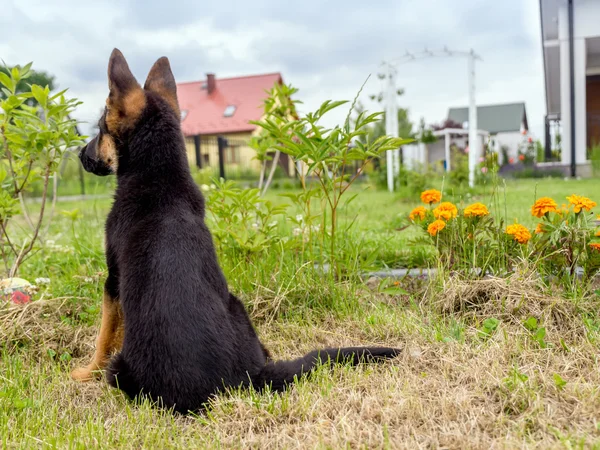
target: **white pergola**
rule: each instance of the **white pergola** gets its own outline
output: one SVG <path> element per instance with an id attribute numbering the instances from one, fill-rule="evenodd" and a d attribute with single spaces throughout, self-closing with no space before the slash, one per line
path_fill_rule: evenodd
<path id="1" fill-rule="evenodd" d="M 451 139 L 452 135 L 465 136 L 469 136 L 470 132 L 468 129 L 452 128 L 445 128 L 445 129 L 434 131 L 432 134 L 437 138 L 444 137 L 444 144 L 446 164 L 446 172 L 449 172 L 451 169 L 451 162 L 450 147 Z M 484 144 L 489 137 L 489 132 L 482 130 L 477 130 L 476 134 L 477 138 L 481 138 L 482 144 Z M 477 145 L 477 148 L 482 148 L 483 145 Z M 469 141 L 469 147 L 473 144 Z"/>
<path id="2" fill-rule="evenodd" d="M 468 61 L 469 122 L 470 141 L 476 141 L 477 129 L 477 116 L 475 96 L 475 61 L 481 59 L 472 48 L 469 52 L 450 50 L 445 46 L 442 51 L 431 51 L 427 49 L 420 53 L 414 54 L 408 52 L 401 58 L 383 63 L 388 69 L 388 86 L 385 92 L 386 100 L 386 135 L 393 137 L 398 137 L 398 126 L 396 121 L 398 108 L 396 101 L 397 92 L 396 83 L 396 66 L 410 62 L 423 59 L 443 56 L 450 57 L 466 57 Z M 386 151 L 387 163 L 387 178 L 389 191 L 394 192 L 394 177 L 399 174 L 399 151 Z M 475 145 L 469 155 L 469 186 L 474 187 L 476 162 L 482 150 Z"/>

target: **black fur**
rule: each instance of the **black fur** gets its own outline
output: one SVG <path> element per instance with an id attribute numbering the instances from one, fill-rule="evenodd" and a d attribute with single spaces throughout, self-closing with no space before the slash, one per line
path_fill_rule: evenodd
<path id="1" fill-rule="evenodd" d="M 184 413 L 201 409 L 207 400 L 225 387 L 253 386 L 259 389 L 269 385 L 275 390 L 282 390 L 297 377 L 313 370 L 319 360 L 334 362 L 349 361 L 354 364 L 394 357 L 399 351 L 393 348 L 354 348 L 321 350 L 292 361 L 273 361 L 259 340 L 243 305 L 229 290 L 217 258 L 211 235 L 204 221 L 205 205 L 203 196 L 191 177 L 179 118 L 166 101 L 154 92 L 145 92 L 146 104 L 134 128 L 115 138 L 118 156 L 117 185 L 114 203 L 106 223 L 106 256 L 108 272 L 105 288 L 109 295 L 121 302 L 125 320 L 125 335 L 122 350 L 110 363 L 107 376 L 110 384 L 121 389 L 133 399 L 142 393 L 166 407 Z M 87 147 L 79 155 L 86 170 L 104 175 L 107 169 Z"/>

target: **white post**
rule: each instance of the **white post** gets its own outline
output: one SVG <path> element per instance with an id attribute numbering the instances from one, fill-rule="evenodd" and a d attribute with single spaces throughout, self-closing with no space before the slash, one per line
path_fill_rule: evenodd
<path id="1" fill-rule="evenodd" d="M 475 96 L 475 54 L 472 49 L 467 59 L 469 60 L 468 69 L 469 95 L 469 116 L 468 120 L 469 134 L 469 154 L 468 158 L 469 164 L 469 186 L 473 188 L 475 180 L 475 173 L 479 149 L 477 131 L 477 114 Z"/>
<path id="2" fill-rule="evenodd" d="M 388 79 L 388 85 L 386 95 L 386 132 L 387 136 L 398 137 L 397 111 L 396 94 L 395 69 L 390 64 L 389 68 Z M 386 152 L 387 174 L 388 190 L 392 193 L 394 190 L 394 177 L 399 171 L 399 156 L 397 151 L 391 150 Z"/>
<path id="3" fill-rule="evenodd" d="M 450 172 L 451 168 L 451 162 L 450 145 L 450 141 L 448 129 L 446 129 L 444 135 L 445 152 L 446 166 L 446 172 Z"/>

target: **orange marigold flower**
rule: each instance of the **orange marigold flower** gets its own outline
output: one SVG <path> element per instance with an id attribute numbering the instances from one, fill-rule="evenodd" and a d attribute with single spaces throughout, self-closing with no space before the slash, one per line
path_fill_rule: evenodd
<path id="1" fill-rule="evenodd" d="M 438 232 L 445 228 L 446 224 L 443 220 L 436 220 L 430 224 L 427 229 L 428 233 L 432 236 L 436 236 Z"/>
<path id="2" fill-rule="evenodd" d="M 589 246 L 593 249 L 600 252 L 600 243 L 590 243 Z"/>
<path id="3" fill-rule="evenodd" d="M 542 197 L 535 202 L 531 209 L 532 215 L 539 218 L 543 217 L 546 213 L 551 212 L 557 212 L 557 205 L 555 201 L 551 198 L 547 197 Z"/>
<path id="4" fill-rule="evenodd" d="M 544 228 L 542 223 L 538 223 L 536 228 L 535 231 L 536 234 L 540 234 L 545 232 Z"/>
<path id="5" fill-rule="evenodd" d="M 561 208 L 556 211 L 558 214 L 562 215 L 566 215 L 570 213 L 569 205 L 563 203 L 561 206 Z"/>
<path id="6" fill-rule="evenodd" d="M 589 211 L 593 208 L 597 206 L 597 203 L 588 198 L 574 194 L 566 198 L 574 207 L 574 212 L 579 213 L 583 209 Z"/>
<path id="7" fill-rule="evenodd" d="M 479 203 L 474 203 L 474 204 L 467 206 L 464 211 L 464 216 L 467 217 L 480 217 L 484 216 L 489 215 L 489 212 L 485 204 Z"/>
<path id="8" fill-rule="evenodd" d="M 515 241 L 521 244 L 526 244 L 531 238 L 531 234 L 527 228 L 522 225 L 518 224 L 515 224 L 507 226 L 506 233 L 513 236 Z"/>
<path id="9" fill-rule="evenodd" d="M 433 210 L 434 217 L 437 219 L 449 220 L 457 216 L 458 210 L 456 206 L 450 202 L 443 202 Z"/>
<path id="10" fill-rule="evenodd" d="M 596 237 L 600 237 L 600 229 L 598 229 L 595 234 Z"/>
<path id="11" fill-rule="evenodd" d="M 435 189 L 430 189 L 432 190 L 427 190 L 421 193 L 421 199 L 423 203 L 430 204 L 439 203 L 441 200 L 442 195 L 441 192 Z"/>
<path id="12" fill-rule="evenodd" d="M 419 206 L 415 208 L 410 212 L 409 217 L 411 221 L 415 221 L 416 219 L 420 220 L 424 220 L 426 215 L 426 211 L 425 207 L 421 206 Z"/>

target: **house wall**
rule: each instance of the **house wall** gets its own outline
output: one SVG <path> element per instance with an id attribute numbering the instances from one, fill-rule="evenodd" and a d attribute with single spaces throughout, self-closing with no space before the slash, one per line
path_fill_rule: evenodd
<path id="1" fill-rule="evenodd" d="M 600 29 L 597 25 L 600 21 L 600 3 L 596 0 L 574 0 L 574 69 L 575 91 L 575 156 L 577 164 L 584 164 L 586 160 L 587 123 L 586 104 L 586 75 L 588 62 L 587 57 L 587 40 L 600 36 Z M 571 130 L 570 79 L 570 56 L 568 25 L 568 9 L 567 2 L 561 2 L 559 6 L 558 25 L 560 52 L 560 97 L 561 101 L 562 145 L 561 163 L 566 164 L 571 164 Z"/>
<path id="2" fill-rule="evenodd" d="M 428 164 L 435 166 L 439 164 L 443 167 L 443 163 L 445 159 L 445 149 L 443 137 L 437 141 L 433 143 L 426 144 L 426 149 L 428 160 Z"/>
<path id="3" fill-rule="evenodd" d="M 202 135 L 202 140 L 210 140 L 215 142 L 215 145 L 205 146 L 200 147 L 202 158 L 203 167 L 206 162 L 206 157 L 208 157 L 208 166 L 213 167 L 218 167 L 219 163 L 218 154 L 218 149 L 216 142 L 218 135 L 231 140 L 231 142 L 237 144 L 243 142 L 247 143 L 252 136 L 252 133 L 235 133 L 231 134 L 209 135 Z M 258 161 L 252 159 L 255 155 L 255 151 L 247 145 L 240 145 L 237 150 L 239 157 L 238 163 L 226 163 L 230 166 L 238 166 L 243 169 L 260 170 L 260 165 Z M 194 138 L 190 136 L 185 139 L 188 158 L 191 165 L 195 165 L 196 163 Z"/>
<path id="4" fill-rule="evenodd" d="M 499 159 L 499 165 L 507 162 L 503 160 L 503 155 L 501 150 L 502 146 L 508 146 L 508 157 L 517 160 L 519 146 L 523 139 L 523 135 L 519 132 L 501 132 L 491 136 L 492 145 L 490 146 L 498 153 Z"/>

